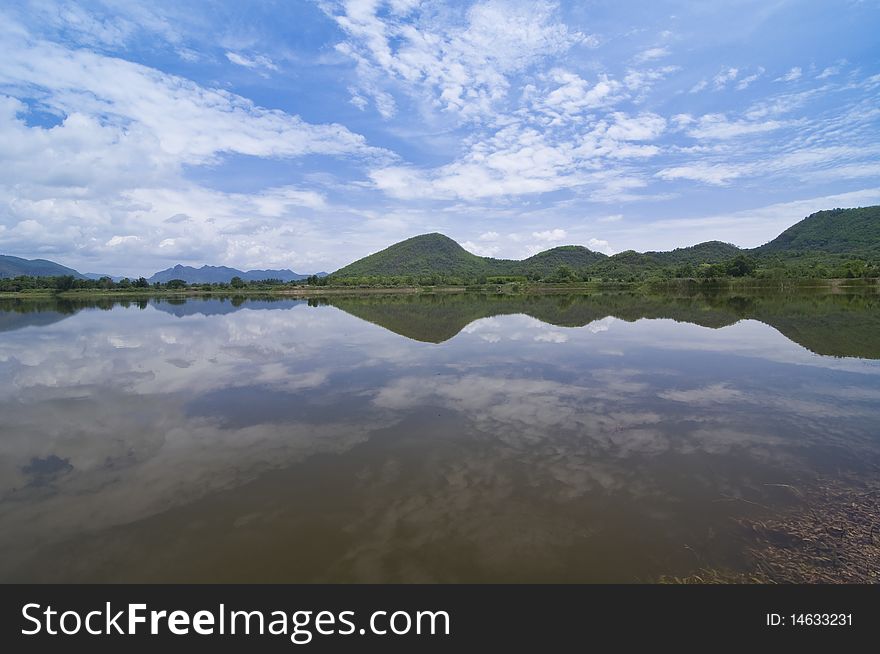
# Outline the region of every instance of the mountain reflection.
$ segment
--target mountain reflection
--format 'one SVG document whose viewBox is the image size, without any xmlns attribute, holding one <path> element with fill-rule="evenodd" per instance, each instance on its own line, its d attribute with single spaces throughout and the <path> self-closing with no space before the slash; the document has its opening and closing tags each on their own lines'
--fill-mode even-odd
<svg viewBox="0 0 880 654">
<path fill-rule="evenodd" d="M 711 328 L 719 328 L 749 319 L 757 320 L 773 327 L 793 341 L 815 353 L 843 357 L 880 358 L 880 297 L 875 293 L 848 294 L 823 292 L 801 294 L 731 294 L 727 293 L 688 295 L 605 294 L 587 295 L 472 295 L 468 294 L 353 298 L 334 298 L 325 300 L 330 304 L 360 318 L 412 339 L 432 343 L 441 343 L 457 335 L 471 323 L 482 318 L 513 314 L 524 314 L 551 325 L 573 328 L 588 326 L 609 317 L 631 322 L 641 319 L 670 319 Z"/>
<path fill-rule="evenodd" d="M 601 293 L 586 295 L 565 294 L 495 295 L 467 293 L 361 296 L 333 296 L 299 299 L 281 297 L 163 298 L 120 300 L 111 298 L 83 299 L 0 300 L 0 332 L 54 323 L 85 309 L 108 310 L 115 306 L 145 308 L 149 306 L 178 317 L 224 315 L 244 309 L 254 310 L 285 309 L 304 304 L 315 307 L 329 305 L 409 339 L 430 343 L 442 343 L 456 336 L 476 321 L 497 316 L 523 314 L 553 326 L 570 328 L 591 327 L 610 317 L 630 322 L 642 319 L 669 319 L 715 329 L 731 325 L 743 320 L 756 320 L 771 326 L 792 341 L 819 355 L 880 359 L 880 294 L 871 289 L 835 291 L 820 288 L 808 293 L 802 289 L 795 292 L 727 292 L 687 294 Z"/>
</svg>

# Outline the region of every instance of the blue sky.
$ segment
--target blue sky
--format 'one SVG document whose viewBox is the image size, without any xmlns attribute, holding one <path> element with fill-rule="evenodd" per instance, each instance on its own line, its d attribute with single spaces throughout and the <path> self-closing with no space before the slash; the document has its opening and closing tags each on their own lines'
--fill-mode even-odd
<svg viewBox="0 0 880 654">
<path fill-rule="evenodd" d="M 757 246 L 816 209 L 880 204 L 880 2 L 731 1 L 725 2 L 420 2 L 416 0 L 284 2 L 60 2 L 4 2 L 0 17 L 0 253 L 57 260 L 80 270 L 140 276 L 178 262 L 329 271 L 405 237 L 441 231 L 479 254 L 518 259 L 555 245 L 574 243 L 605 251 L 668 249 L 717 238 L 743 246 Z"/>
</svg>

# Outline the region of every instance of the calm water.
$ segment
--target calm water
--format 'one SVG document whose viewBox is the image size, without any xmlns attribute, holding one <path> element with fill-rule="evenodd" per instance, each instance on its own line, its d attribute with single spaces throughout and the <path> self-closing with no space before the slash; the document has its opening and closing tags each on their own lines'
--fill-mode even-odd
<svg viewBox="0 0 880 654">
<path fill-rule="evenodd" d="M 692 298 L 607 296 L 389 298 L 112 303 L 0 303 L 0 581 L 614 581 L 648 581 L 710 565 L 741 569 L 746 544 L 734 519 L 784 508 L 792 496 L 777 484 L 806 485 L 825 475 L 876 475 L 880 461 L 880 299 L 865 293 Z"/>
</svg>

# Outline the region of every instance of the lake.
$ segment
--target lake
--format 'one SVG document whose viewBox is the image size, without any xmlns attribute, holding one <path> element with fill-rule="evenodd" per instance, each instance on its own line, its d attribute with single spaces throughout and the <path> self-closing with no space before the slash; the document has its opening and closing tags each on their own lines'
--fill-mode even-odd
<svg viewBox="0 0 880 654">
<path fill-rule="evenodd" d="M 752 565 L 747 525 L 798 509 L 813 486 L 830 480 L 874 480 L 880 468 L 880 298 L 874 291 L 839 290 L 806 293 L 666 295 L 434 295 L 308 299 L 6 300 L 0 308 L 0 581 L 271 582 L 649 582 L 706 568 L 746 572 Z"/>
</svg>

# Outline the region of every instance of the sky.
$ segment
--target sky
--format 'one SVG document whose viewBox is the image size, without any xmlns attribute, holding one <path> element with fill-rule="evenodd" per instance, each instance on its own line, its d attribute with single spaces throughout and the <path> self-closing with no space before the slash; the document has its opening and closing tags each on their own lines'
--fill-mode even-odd
<svg viewBox="0 0 880 654">
<path fill-rule="evenodd" d="M 665 250 L 714 239 L 755 247 L 816 210 L 880 203 L 880 1 L 688 0 L 562 2 L 501 0 L 469 2 L 342 0 L 168 2 L 5 0 L 0 9 L 0 253 L 58 261 L 84 272 L 147 276 L 174 263 L 329 272 L 403 238 L 441 231 L 479 255 L 519 259 L 556 245 L 579 244 L 603 252 Z"/>
</svg>

